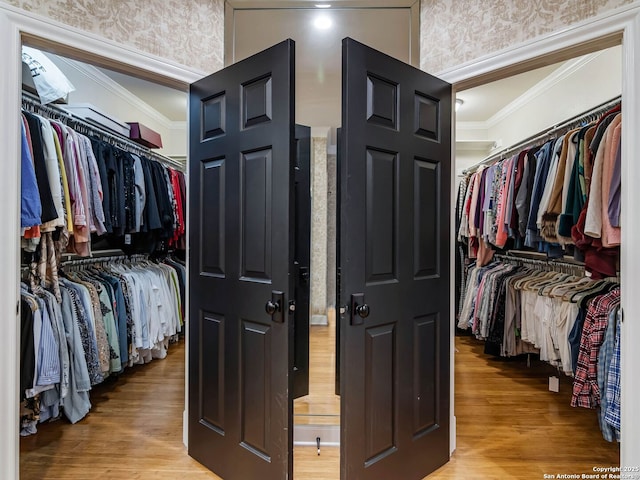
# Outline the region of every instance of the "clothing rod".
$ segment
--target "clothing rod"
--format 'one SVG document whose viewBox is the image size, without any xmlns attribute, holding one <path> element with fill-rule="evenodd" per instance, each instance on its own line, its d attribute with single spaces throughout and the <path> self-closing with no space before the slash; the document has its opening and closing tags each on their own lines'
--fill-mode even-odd
<svg viewBox="0 0 640 480">
<path fill-rule="evenodd" d="M 64 266 L 83 265 L 96 263 L 111 262 L 121 261 L 125 260 L 129 262 L 136 262 L 148 259 L 148 255 L 144 254 L 136 254 L 129 256 L 122 254 L 115 255 L 96 257 L 83 258 L 68 260 L 60 262 L 60 266 Z"/>
<path fill-rule="evenodd" d="M 555 268 L 570 269 L 575 272 L 584 273 L 584 265 L 582 264 L 564 260 L 555 260 L 553 259 L 545 260 L 537 258 L 523 257 L 518 257 L 510 255 L 495 254 L 492 258 L 501 262 L 510 263 L 518 263 L 522 265 L 538 265 L 553 269 Z"/>
<path fill-rule="evenodd" d="M 27 92 L 22 92 L 22 107 L 29 111 L 31 106 L 36 113 L 40 113 L 49 118 L 60 121 L 69 127 L 76 128 L 82 133 L 99 137 L 103 140 L 115 146 L 156 160 L 180 171 L 184 171 L 184 166 L 179 162 L 169 157 L 163 155 L 133 141 L 127 137 L 103 129 L 96 125 L 74 116 L 61 108 L 50 104 L 46 105 L 42 105 L 37 97 Z"/>
<path fill-rule="evenodd" d="M 567 131 L 577 126 L 582 122 L 589 117 L 603 113 L 614 107 L 621 102 L 621 95 L 602 103 L 568 119 L 558 124 L 552 125 L 543 131 L 529 137 L 517 143 L 498 152 L 497 151 L 478 163 L 464 170 L 462 174 L 472 173 L 481 165 L 489 164 L 496 160 L 507 157 L 509 154 L 522 150 L 527 146 L 532 145 L 541 140 L 563 131 Z"/>
<path fill-rule="evenodd" d="M 546 253 L 531 252 L 516 250 L 509 250 L 509 253 L 497 253 L 493 256 L 501 259 L 514 260 L 529 260 L 546 264 L 556 263 L 566 265 L 571 265 L 584 268 L 584 263 L 574 259 L 574 258 L 566 255 L 559 258 L 549 258 Z"/>
<path fill-rule="evenodd" d="M 100 250 L 93 252 L 91 257 L 82 257 L 74 253 L 62 253 L 62 257 L 67 257 L 63 260 L 68 261 L 73 260 L 94 259 L 92 258 L 99 259 L 109 256 L 127 256 L 121 249 L 107 249 L 105 250 Z"/>
</svg>

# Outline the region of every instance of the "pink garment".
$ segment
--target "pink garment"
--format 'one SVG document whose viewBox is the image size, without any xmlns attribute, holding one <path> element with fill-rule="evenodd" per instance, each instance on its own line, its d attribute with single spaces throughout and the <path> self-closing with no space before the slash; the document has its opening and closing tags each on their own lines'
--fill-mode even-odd
<svg viewBox="0 0 640 480">
<path fill-rule="evenodd" d="M 602 183 L 602 243 L 604 247 L 612 247 L 620 245 L 621 241 L 621 232 L 620 227 L 613 227 L 609 219 L 608 210 L 610 187 L 617 150 L 620 142 L 621 132 L 621 115 L 619 114 L 613 121 L 607 132 L 607 140 L 603 166 Z"/>
<path fill-rule="evenodd" d="M 72 129 L 65 127 L 66 147 L 65 160 L 68 156 L 69 162 L 69 166 L 65 163 L 65 168 L 69 176 L 69 170 L 73 171 L 75 196 L 72 196 L 73 203 L 72 207 L 74 215 L 74 231 L 69 243 L 70 249 L 79 255 L 84 256 L 90 256 L 90 227 L 89 222 L 90 214 L 86 184 L 87 174 L 84 169 L 79 157 L 79 149 L 77 135 Z"/>
<path fill-rule="evenodd" d="M 475 213 L 477 209 L 479 199 L 480 189 L 480 184 L 482 173 L 482 171 L 487 167 L 481 166 L 478 170 L 474 175 L 473 182 L 473 190 L 471 200 L 469 215 L 469 237 L 477 237 L 479 225 L 476 225 L 475 220 Z"/>
<path fill-rule="evenodd" d="M 505 172 L 502 177 L 503 180 L 500 185 L 500 192 L 497 205 L 497 230 L 495 244 L 498 248 L 503 248 L 507 241 L 508 237 L 508 232 L 504 220 L 506 211 L 508 207 L 507 202 L 509 187 L 511 179 L 513 163 L 515 156 L 510 159 L 505 161 L 503 167 L 503 172 Z"/>
<path fill-rule="evenodd" d="M 471 194 L 466 212 L 468 219 L 468 254 L 469 258 L 477 258 L 478 241 L 477 237 L 478 229 L 475 223 L 475 213 L 479 196 L 479 188 L 481 173 L 484 167 L 480 167 L 479 171 L 475 172 L 472 176 L 470 183 Z"/>
</svg>

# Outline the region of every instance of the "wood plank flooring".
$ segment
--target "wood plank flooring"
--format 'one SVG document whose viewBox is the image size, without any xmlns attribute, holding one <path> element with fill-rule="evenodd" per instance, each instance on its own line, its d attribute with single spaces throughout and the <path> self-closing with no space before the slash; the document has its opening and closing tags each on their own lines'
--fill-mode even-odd
<svg viewBox="0 0 640 480">
<path fill-rule="evenodd" d="M 309 363 L 310 377 L 309 395 L 294 400 L 294 424 L 309 424 L 340 425 L 340 397 L 335 394 L 335 310 L 331 308 L 328 314 L 328 326 L 310 325 Z"/>
<path fill-rule="evenodd" d="M 526 366 L 526 361 L 505 361 L 484 355 L 482 344 L 468 337 L 458 337 L 456 363 L 456 411 L 458 426 L 458 449 L 449 463 L 430 476 L 428 480 L 455 479 L 542 479 L 544 473 L 591 473 L 593 466 L 618 465 L 619 446 L 602 441 L 595 411 L 571 408 L 568 404 L 570 393 L 568 379 L 561 377 L 561 393 L 548 393 L 547 383 L 548 373 L 556 371 L 545 365 Z M 194 480 L 218 478 L 188 456 L 182 442 L 182 416 L 184 405 L 184 344 L 171 346 L 167 359 L 131 369 L 116 381 L 109 382 L 92 390 L 93 409 L 87 418 L 75 425 L 62 421 L 41 425 L 36 435 L 21 439 L 21 478 L 25 480 L 56 479 L 143 479 L 166 480 L 179 478 Z M 315 448 L 296 448 L 294 452 L 294 477 L 299 480 L 339 480 L 339 449 L 325 447 L 318 458 Z"/>
</svg>

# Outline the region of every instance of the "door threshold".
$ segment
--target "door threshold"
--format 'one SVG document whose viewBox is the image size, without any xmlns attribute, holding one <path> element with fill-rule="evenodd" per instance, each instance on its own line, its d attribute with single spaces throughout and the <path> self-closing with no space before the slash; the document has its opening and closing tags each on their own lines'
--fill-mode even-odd
<svg viewBox="0 0 640 480">
<path fill-rule="evenodd" d="M 312 315 L 310 322 L 311 325 L 320 325 L 325 326 L 329 324 L 327 315 L 321 315 L 315 314 L 317 315 Z"/>
<path fill-rule="evenodd" d="M 340 425 L 294 425 L 294 446 L 317 446 L 317 439 L 319 436 L 321 446 L 332 447 L 339 447 L 340 443 Z"/>
</svg>

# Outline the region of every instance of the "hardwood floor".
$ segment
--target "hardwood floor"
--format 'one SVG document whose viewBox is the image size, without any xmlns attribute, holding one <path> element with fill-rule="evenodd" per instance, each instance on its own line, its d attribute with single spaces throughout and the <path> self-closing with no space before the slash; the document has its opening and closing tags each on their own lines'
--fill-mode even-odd
<svg viewBox="0 0 640 480">
<path fill-rule="evenodd" d="M 153 478 L 157 480 L 183 478 L 191 480 L 218 478 L 188 456 L 182 441 L 182 421 L 184 406 L 184 362 L 185 354 L 184 341 L 170 346 L 167 358 L 129 369 L 120 378 L 109 380 L 91 390 L 92 408 L 88 416 L 77 424 L 71 425 L 65 420 L 39 425 L 37 435 L 21 438 L 20 479 L 140 479 Z"/>
<path fill-rule="evenodd" d="M 619 446 L 604 441 L 599 429 L 596 411 L 570 407 L 571 379 L 560 374 L 560 393 L 553 393 L 548 391 L 548 377 L 557 373 L 556 369 L 542 362 L 533 361 L 529 369 L 525 358 L 514 360 L 501 359 L 483 354 L 484 344 L 470 337 L 457 337 L 455 369 L 456 380 L 455 409 L 457 420 L 457 449 L 450 462 L 428 478 L 434 480 L 469 478 L 530 480 L 543 478 L 544 474 L 593 474 L 593 466 L 619 466 Z"/>
<path fill-rule="evenodd" d="M 309 395 L 294 400 L 294 424 L 311 424 L 340 425 L 340 397 L 335 394 L 335 310 L 331 309 L 328 315 L 329 326 L 310 325 L 309 366 L 310 376 Z"/>
<path fill-rule="evenodd" d="M 507 361 L 484 355 L 482 343 L 467 337 L 458 337 L 456 361 L 456 410 L 458 429 L 457 450 L 449 463 L 430 476 L 429 480 L 452 479 L 542 479 L 544 473 L 593 473 L 593 467 L 618 465 L 619 446 L 602 441 L 595 412 L 569 407 L 570 384 L 567 378 L 561 376 L 561 390 L 558 394 L 547 392 L 547 377 L 556 370 L 546 365 L 533 363 L 528 369 L 524 360 Z M 218 478 L 188 456 L 182 442 L 182 416 L 184 405 L 184 343 L 171 346 L 167 359 L 131 369 L 120 378 L 93 389 L 91 396 L 93 407 L 87 418 L 74 425 L 61 421 L 39 426 L 37 435 L 21 438 L 21 479 L 57 479 L 183 479 L 193 480 Z M 315 448 L 297 446 L 294 450 L 294 478 L 301 480 L 337 480 L 339 476 L 339 449 L 325 447 L 318 458 Z"/>
</svg>

